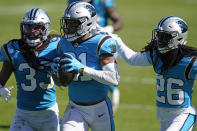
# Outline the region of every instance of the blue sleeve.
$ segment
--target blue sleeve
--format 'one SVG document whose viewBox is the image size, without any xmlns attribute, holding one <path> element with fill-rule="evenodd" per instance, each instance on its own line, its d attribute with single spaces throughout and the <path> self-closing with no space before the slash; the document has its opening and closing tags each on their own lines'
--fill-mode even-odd
<svg viewBox="0 0 197 131">
<path fill-rule="evenodd" d="M 104 54 L 110 54 L 114 55 L 116 53 L 117 49 L 117 45 L 116 40 L 112 39 L 114 38 L 109 38 L 111 39 L 106 40 L 101 46 L 99 53 L 98 52 L 99 55 Z"/>
<path fill-rule="evenodd" d="M 190 70 L 189 77 L 190 79 L 194 79 L 197 80 L 197 60 L 196 60 L 193 66 L 191 72 Z"/>
<path fill-rule="evenodd" d="M 116 6 L 115 1 L 113 0 L 104 0 L 105 8 L 111 8 Z"/>
<path fill-rule="evenodd" d="M 63 46 L 64 42 L 63 37 L 58 44 L 57 48 L 57 52 L 58 56 L 62 56 L 64 52 L 63 53 L 64 47 Z"/>
<path fill-rule="evenodd" d="M 1 46 L 0 53 L 0 59 L 1 63 L 3 61 L 9 61 L 8 57 L 8 53 L 7 55 L 5 48 L 6 45 L 2 45 L 4 46 Z"/>
<path fill-rule="evenodd" d="M 147 51 L 145 53 L 149 63 L 152 64 L 153 64 L 152 61 L 151 56 L 150 58 L 150 53 L 151 52 Z"/>
</svg>

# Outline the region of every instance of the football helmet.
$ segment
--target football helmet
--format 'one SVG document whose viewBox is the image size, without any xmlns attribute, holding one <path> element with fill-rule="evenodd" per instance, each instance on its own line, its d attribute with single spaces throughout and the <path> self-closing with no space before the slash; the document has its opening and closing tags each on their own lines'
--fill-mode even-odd
<svg viewBox="0 0 197 131">
<path fill-rule="evenodd" d="M 46 12 L 43 10 L 39 8 L 34 8 L 32 9 L 26 13 L 25 14 L 22 19 L 20 28 L 21 32 L 21 36 L 22 40 L 30 46 L 33 47 L 37 45 L 46 40 L 49 34 L 50 22 L 51 24 L 50 19 Z"/>
<path fill-rule="evenodd" d="M 70 4 L 73 2 L 74 2 L 78 1 L 91 3 L 93 1 L 91 0 L 68 0 L 69 5 Z"/>
<path fill-rule="evenodd" d="M 96 22 L 97 16 L 95 8 L 90 4 L 86 2 L 73 2 L 68 6 L 64 12 L 63 16 L 60 21 L 60 27 L 61 35 L 63 30 L 63 35 L 67 40 L 71 42 L 79 38 L 80 38 L 86 34 L 90 32 L 94 29 L 96 29 Z"/>
<path fill-rule="evenodd" d="M 165 53 L 173 49 L 179 48 L 178 47 L 178 45 L 182 45 L 186 44 L 186 40 L 188 35 L 188 27 L 185 21 L 182 19 L 178 17 L 174 16 L 167 16 L 160 20 L 160 21 L 157 25 L 155 29 L 153 30 L 154 34 L 154 39 L 155 39 L 157 43 L 157 47 L 160 53 L 164 54 Z"/>
<path fill-rule="evenodd" d="M 91 0 L 82 0 L 80 1 L 91 3 L 93 1 Z"/>
</svg>

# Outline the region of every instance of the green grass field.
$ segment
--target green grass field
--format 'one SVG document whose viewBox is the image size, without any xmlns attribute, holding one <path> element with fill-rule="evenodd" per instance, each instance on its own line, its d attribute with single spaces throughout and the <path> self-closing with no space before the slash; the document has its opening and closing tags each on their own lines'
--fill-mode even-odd
<svg viewBox="0 0 197 131">
<path fill-rule="evenodd" d="M 116 0 L 117 4 L 117 9 L 120 13 L 124 21 L 124 29 L 118 32 L 118 34 L 129 47 L 139 52 L 151 39 L 151 32 L 161 18 L 170 15 L 174 15 L 183 18 L 187 23 L 189 27 L 189 32 L 188 45 L 197 47 L 197 0 Z M 121 60 L 118 62 L 119 66 L 121 78 L 121 82 L 119 86 L 121 94 L 120 99 L 120 107 L 114 117 L 116 127 L 116 131 L 158 131 L 160 125 L 158 120 L 156 120 L 156 110 L 155 101 L 156 95 L 155 76 L 152 67 L 131 67 L 129 66 Z M 47 11 L 51 19 L 51 30 L 56 30 L 56 33 L 59 33 L 59 20 L 62 15 L 64 10 L 66 7 L 66 0 L 17 0 L 0 0 L 0 44 L 3 44 L 14 38 L 20 38 L 20 33 L 19 24 L 25 12 L 34 7 L 39 7 Z M 16 83 L 13 74 L 6 86 L 14 85 L 15 87 L 12 91 L 12 99 L 7 104 L 0 97 L 0 131 L 7 131 L 14 115 L 16 106 Z M 58 102 L 60 110 L 60 116 L 62 116 L 68 101 L 67 92 L 67 88 L 57 88 Z M 195 84 L 192 103 L 197 106 L 197 95 L 196 82 Z"/>
</svg>

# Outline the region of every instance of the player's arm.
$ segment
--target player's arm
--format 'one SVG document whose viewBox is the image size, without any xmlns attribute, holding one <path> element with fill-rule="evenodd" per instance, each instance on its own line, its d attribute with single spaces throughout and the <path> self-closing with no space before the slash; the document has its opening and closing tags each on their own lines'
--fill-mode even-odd
<svg viewBox="0 0 197 131">
<path fill-rule="evenodd" d="M 0 62 L 4 62 L 3 63 L 0 73 L 0 83 L 3 87 L 5 85 L 8 80 L 10 76 L 14 70 L 12 63 L 12 59 L 10 54 L 9 51 L 9 47 L 8 47 L 10 42 L 7 42 L 9 43 L 3 45 L 2 47 L 1 45 L 0 52 Z"/>
<path fill-rule="evenodd" d="M 83 75 L 88 75 L 86 76 L 90 77 L 99 82 L 108 85 L 116 86 L 119 84 L 120 80 L 119 72 L 118 69 L 117 64 L 115 60 L 114 55 L 116 52 L 117 48 L 116 46 L 117 42 L 113 38 L 109 36 L 106 36 L 102 38 L 102 39 L 99 43 L 97 49 L 97 55 L 99 56 L 100 68 L 101 66 L 102 70 L 97 70 L 90 68 L 86 66 L 82 69 Z"/>
<path fill-rule="evenodd" d="M 116 7 L 110 7 L 112 8 L 108 8 L 106 9 L 107 13 L 107 14 L 112 21 L 113 23 L 114 24 L 110 27 L 111 26 L 104 27 L 107 29 L 105 30 L 109 30 L 107 28 L 112 28 L 110 30 L 112 30 L 108 32 L 111 32 L 112 34 L 112 32 L 120 30 L 123 26 L 123 21 L 121 17 L 120 16 L 120 15 L 115 8 Z"/>
<path fill-rule="evenodd" d="M 0 73 L 0 83 L 3 87 L 4 86 L 10 77 L 13 71 L 13 67 L 11 63 L 6 61 L 2 63 L 4 64 L 3 65 Z"/>
<path fill-rule="evenodd" d="M 2 63 L 4 64 L 3 65 L 0 73 L 0 96 L 2 96 L 4 98 L 5 102 L 9 102 L 8 101 L 11 97 L 10 90 L 14 87 L 4 87 L 4 86 L 10 77 L 13 71 L 13 68 L 11 63 L 6 61 Z"/>
<path fill-rule="evenodd" d="M 97 70 L 90 68 L 86 66 L 81 70 L 79 71 L 83 73 L 83 75 L 86 75 L 101 83 L 108 85 L 117 86 L 119 84 L 120 80 L 119 72 L 117 66 L 116 62 L 115 61 L 115 57 L 114 59 L 113 55 L 109 54 L 104 54 L 100 55 L 100 64 L 102 68 L 102 70 Z"/>
<path fill-rule="evenodd" d="M 111 36 L 115 39 L 116 39 L 117 42 L 118 54 L 124 61 L 130 65 L 137 66 L 150 66 L 151 64 L 148 59 L 147 56 L 148 55 L 144 52 L 136 52 L 131 49 L 125 45 L 121 39 L 122 38 L 120 38 L 116 36 Z"/>
<path fill-rule="evenodd" d="M 67 58 L 59 60 L 61 61 L 59 62 L 68 63 L 61 66 L 61 68 L 63 68 L 65 73 L 69 72 L 74 70 L 76 74 L 77 73 L 81 73 L 84 75 L 82 76 L 87 76 L 101 83 L 108 85 L 117 86 L 119 83 L 119 75 L 118 71 L 117 66 L 114 62 L 115 62 L 115 60 L 113 56 L 106 55 L 102 55 L 100 56 L 100 60 L 102 68 L 102 70 L 96 70 L 87 66 L 85 66 L 75 58 L 71 55 L 67 53 L 64 54 Z"/>
</svg>

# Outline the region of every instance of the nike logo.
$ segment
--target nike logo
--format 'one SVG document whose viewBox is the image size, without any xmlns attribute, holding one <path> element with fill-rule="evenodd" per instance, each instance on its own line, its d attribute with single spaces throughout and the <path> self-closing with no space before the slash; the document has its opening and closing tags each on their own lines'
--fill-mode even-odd
<svg viewBox="0 0 197 131">
<path fill-rule="evenodd" d="M 98 115 L 98 117 L 102 117 L 104 114 L 105 113 Z"/>
</svg>

